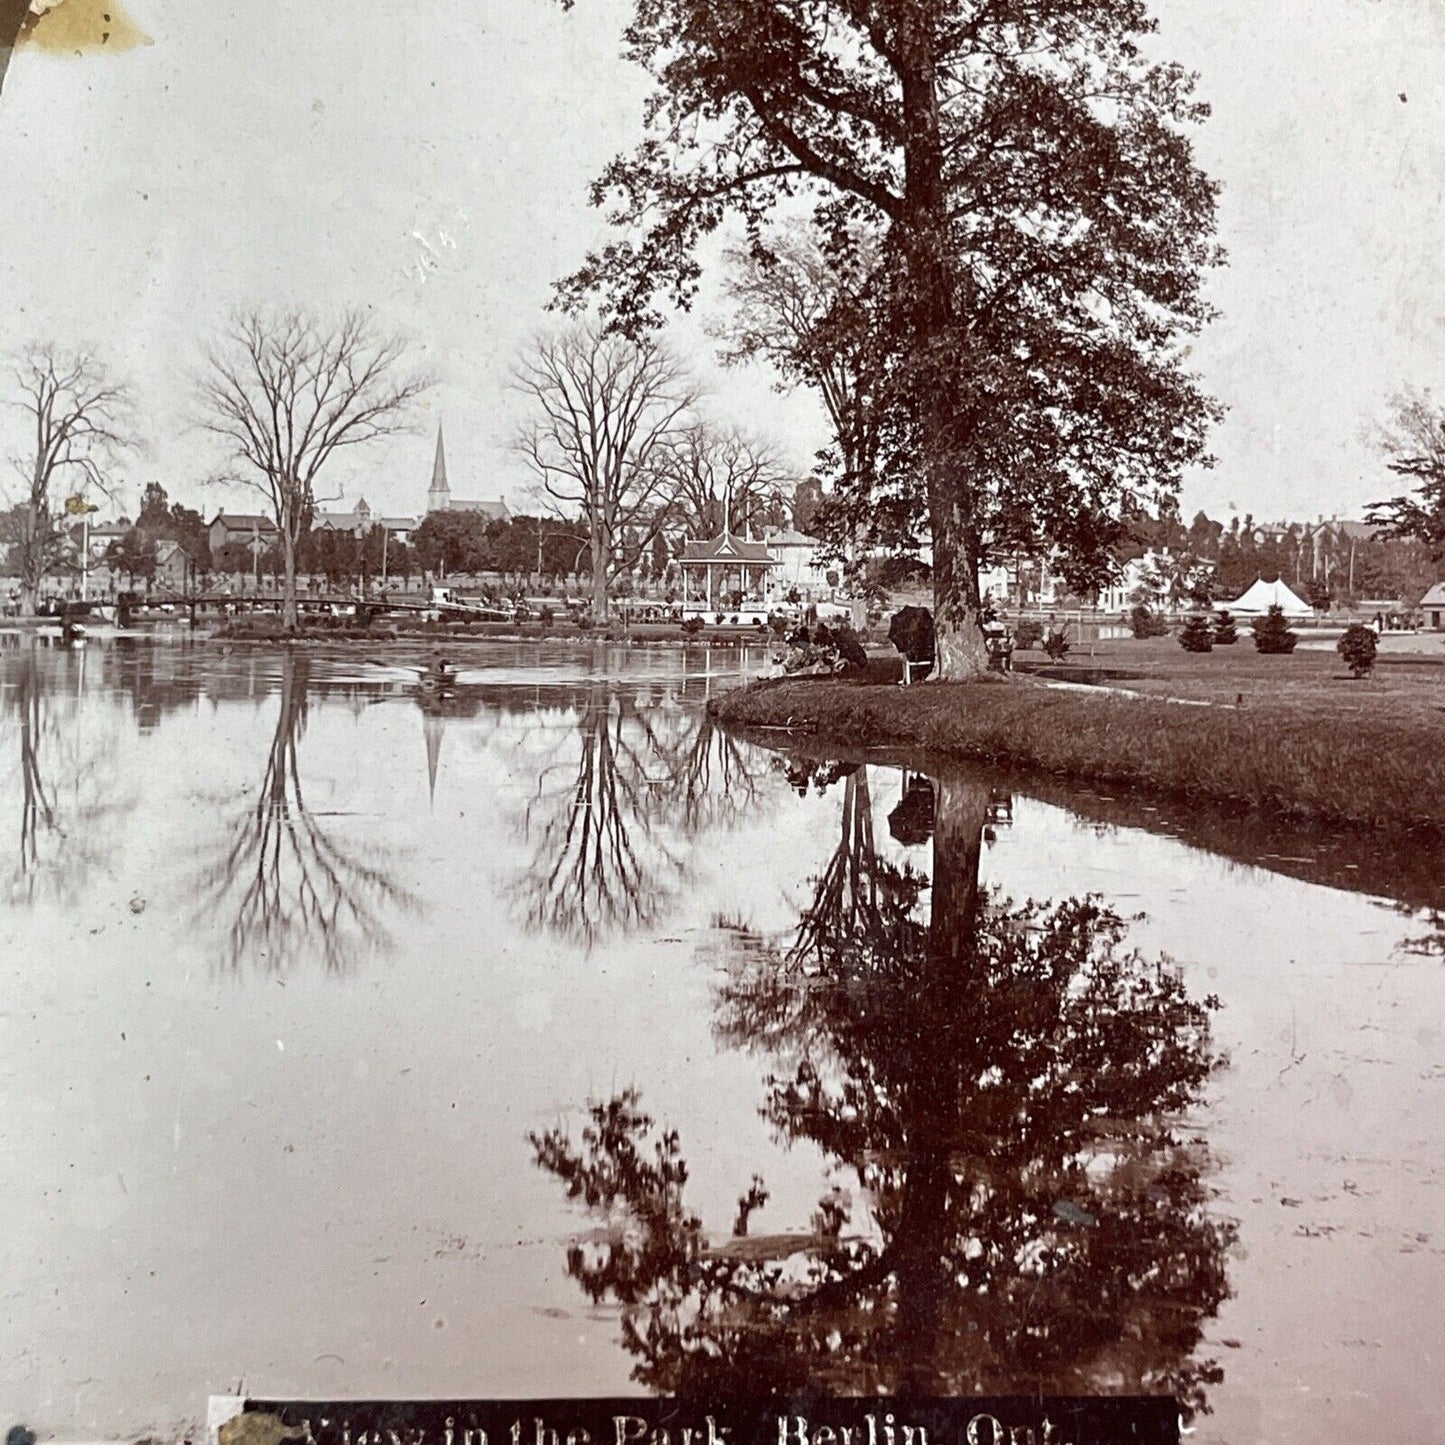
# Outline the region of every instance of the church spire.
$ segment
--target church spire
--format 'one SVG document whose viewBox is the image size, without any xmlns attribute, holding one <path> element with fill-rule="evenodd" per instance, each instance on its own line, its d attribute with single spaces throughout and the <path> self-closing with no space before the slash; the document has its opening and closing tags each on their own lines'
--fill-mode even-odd
<svg viewBox="0 0 1445 1445">
<path fill-rule="evenodd" d="M 442 426 L 439 422 L 438 429 L 433 474 L 428 496 L 428 512 L 450 510 L 450 491 L 447 473 Z"/>
</svg>

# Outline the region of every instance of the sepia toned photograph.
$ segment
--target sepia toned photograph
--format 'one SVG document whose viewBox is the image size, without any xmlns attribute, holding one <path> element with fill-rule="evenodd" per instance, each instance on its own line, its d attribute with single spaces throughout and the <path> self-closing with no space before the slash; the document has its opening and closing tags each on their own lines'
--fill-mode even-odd
<svg viewBox="0 0 1445 1445">
<path fill-rule="evenodd" d="M 1294 1445 L 1445 1441 L 1445 66 L 1445 4 L 1431 0 L 4 0 L 0 8 L 0 1057 L 0 1426 L 9 1445 Z"/>
</svg>

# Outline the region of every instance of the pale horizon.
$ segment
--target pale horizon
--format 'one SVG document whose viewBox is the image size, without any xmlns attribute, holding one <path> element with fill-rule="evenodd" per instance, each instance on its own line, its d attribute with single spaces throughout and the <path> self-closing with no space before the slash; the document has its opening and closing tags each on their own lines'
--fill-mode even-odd
<svg viewBox="0 0 1445 1445">
<path fill-rule="evenodd" d="M 238 305 L 302 303 L 323 312 L 361 304 L 408 337 L 441 379 L 409 434 L 335 461 L 321 489 L 394 516 L 423 513 L 437 420 L 445 422 L 452 489 L 458 497 L 501 497 L 525 511 L 530 477 L 508 447 L 519 406 L 505 384 L 516 350 L 544 324 L 552 280 L 574 268 L 605 227 L 584 192 L 607 158 L 637 140 L 644 77 L 617 57 L 625 4 L 591 0 L 567 14 L 549 0 L 437 0 L 424 10 L 381 12 L 364 32 L 340 1 L 219 0 L 202 11 L 174 0 L 130 0 L 129 13 L 154 43 L 121 55 L 65 58 L 22 49 L 0 96 L 0 164 L 8 199 L 0 225 L 13 342 L 89 343 L 135 383 L 151 449 L 130 468 L 116 510 L 132 514 L 148 480 L 199 511 L 244 507 L 245 492 L 200 487 L 222 460 L 204 437 L 184 429 L 187 374 L 210 327 Z M 1187 477 L 1179 510 L 1274 520 L 1353 515 L 1398 489 L 1366 439 L 1396 389 L 1440 380 L 1445 284 L 1432 249 L 1445 209 L 1443 22 L 1424 0 L 1343 0 L 1292 12 L 1182 0 L 1162 8 L 1159 51 L 1200 72 L 1200 93 L 1215 113 L 1195 135 L 1200 162 L 1222 185 L 1219 238 L 1231 259 L 1208 283 L 1221 314 L 1195 349 L 1204 383 L 1230 410 L 1211 440 L 1219 467 Z M 719 309 L 711 292 L 672 337 L 701 373 L 716 419 L 756 429 L 805 473 L 825 436 L 819 409 L 807 394 L 778 395 L 765 368 L 721 369 L 702 326 Z"/>
</svg>

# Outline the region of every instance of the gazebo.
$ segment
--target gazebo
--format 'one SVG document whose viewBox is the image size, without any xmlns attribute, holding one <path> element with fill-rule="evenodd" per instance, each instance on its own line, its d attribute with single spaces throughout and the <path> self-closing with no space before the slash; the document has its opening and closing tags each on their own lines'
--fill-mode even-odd
<svg viewBox="0 0 1445 1445">
<path fill-rule="evenodd" d="M 687 541 L 677 562 L 682 576 L 682 605 L 684 614 L 703 612 L 734 612 L 759 609 L 763 604 L 763 583 L 768 571 L 776 565 L 776 559 L 765 543 L 740 537 L 725 531 L 709 541 Z M 744 607 L 734 608 L 725 599 L 738 592 L 743 593 Z"/>
</svg>

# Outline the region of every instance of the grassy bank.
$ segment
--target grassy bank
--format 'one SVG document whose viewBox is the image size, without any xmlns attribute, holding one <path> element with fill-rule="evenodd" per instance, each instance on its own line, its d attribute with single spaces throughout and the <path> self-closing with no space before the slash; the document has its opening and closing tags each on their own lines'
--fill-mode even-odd
<svg viewBox="0 0 1445 1445">
<path fill-rule="evenodd" d="M 1120 691 L 1050 687 L 1039 677 L 903 688 L 870 680 L 804 679 L 763 683 L 722 696 L 710 705 L 722 723 L 747 729 L 800 729 L 841 747 L 904 748 L 1028 769 L 1092 783 L 1215 801 L 1285 815 L 1445 832 L 1445 673 L 1438 665 L 1394 670 L 1360 683 L 1338 679 L 1338 660 L 1323 655 L 1261 660 L 1250 651 L 1211 669 L 1159 653 L 1164 677 L 1116 679 Z M 1072 680 L 1102 682 L 1103 675 L 1144 671 L 1097 657 L 1074 668 Z M 1164 700 L 1196 695 L 1194 704 Z"/>
</svg>

